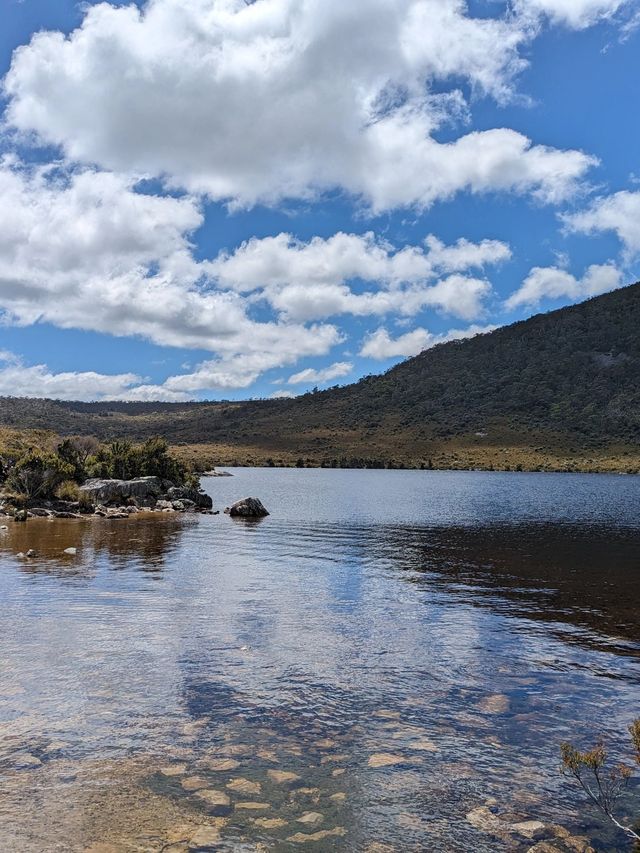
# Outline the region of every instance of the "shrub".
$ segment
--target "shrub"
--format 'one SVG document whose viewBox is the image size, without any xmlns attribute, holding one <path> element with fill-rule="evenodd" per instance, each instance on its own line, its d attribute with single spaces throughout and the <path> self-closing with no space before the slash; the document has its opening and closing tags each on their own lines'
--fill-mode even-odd
<svg viewBox="0 0 640 853">
<path fill-rule="evenodd" d="M 631 767 L 622 763 L 608 766 L 608 753 L 603 743 L 599 742 L 592 749 L 582 752 L 569 743 L 561 743 L 562 771 L 575 779 L 592 803 L 607 816 L 610 821 L 630 838 L 640 842 L 640 835 L 630 826 L 620 823 L 613 813 L 616 803 L 626 788 L 633 772 Z M 633 745 L 635 762 L 640 765 L 640 717 L 629 726 L 629 731 Z"/>
<path fill-rule="evenodd" d="M 55 453 L 44 453 L 32 448 L 19 458 L 11 469 L 7 478 L 7 483 L 10 488 L 27 499 L 44 498 L 52 497 L 56 489 L 63 481 L 71 479 L 74 473 L 73 466 L 65 462 Z"/>
<path fill-rule="evenodd" d="M 80 495 L 77 484 L 72 480 L 65 480 L 56 488 L 56 495 L 60 500 L 67 501 L 78 501 Z"/>
</svg>

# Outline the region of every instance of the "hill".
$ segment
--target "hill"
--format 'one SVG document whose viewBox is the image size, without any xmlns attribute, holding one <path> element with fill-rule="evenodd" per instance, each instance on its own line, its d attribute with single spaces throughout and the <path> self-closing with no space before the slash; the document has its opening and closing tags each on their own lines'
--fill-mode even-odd
<svg viewBox="0 0 640 853">
<path fill-rule="evenodd" d="M 49 429 L 59 434 L 93 434 L 102 439 L 121 438 L 140 440 L 158 433 L 168 438 L 180 456 L 208 464 L 278 464 L 387 465 L 423 467 L 551 468 L 593 470 L 640 470 L 640 287 L 638 283 L 582 303 L 528 319 L 475 338 L 441 344 L 399 364 L 383 375 L 366 377 L 354 384 L 283 400 L 178 404 L 158 403 L 86 403 L 10 398 L 0 399 L 0 425 L 9 428 Z"/>
</svg>

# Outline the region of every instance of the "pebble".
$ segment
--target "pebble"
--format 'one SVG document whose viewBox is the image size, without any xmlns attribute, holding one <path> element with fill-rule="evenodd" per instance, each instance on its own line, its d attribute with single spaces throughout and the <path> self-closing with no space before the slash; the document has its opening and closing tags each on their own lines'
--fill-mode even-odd
<svg viewBox="0 0 640 853">
<path fill-rule="evenodd" d="M 231 803 L 230 797 L 223 792 L 212 789 L 202 789 L 197 791 L 196 796 L 208 805 L 214 807 L 228 807 Z"/>
<path fill-rule="evenodd" d="M 181 783 L 183 790 L 191 792 L 207 788 L 209 782 L 202 777 L 192 776 L 184 779 Z"/>
<path fill-rule="evenodd" d="M 77 553 L 77 548 L 73 547 L 67 547 L 69 548 L 65 548 L 63 553 L 69 555 L 76 555 Z"/>
<path fill-rule="evenodd" d="M 268 777 L 277 784 L 289 784 L 299 780 L 300 776 L 292 772 L 271 769 L 267 771 Z"/>
<path fill-rule="evenodd" d="M 233 771 L 240 766 L 240 762 L 231 758 L 223 758 L 219 759 L 213 759 L 203 762 L 203 766 L 212 771 L 217 772 Z"/>
<path fill-rule="evenodd" d="M 297 818 L 297 822 L 307 825 L 316 826 L 322 823 L 324 819 L 324 815 L 318 812 L 309 812 Z"/>
<path fill-rule="evenodd" d="M 336 742 L 333 740 L 328 738 L 324 738 L 315 742 L 314 746 L 320 749 L 328 749 L 332 748 L 336 746 Z"/>
<path fill-rule="evenodd" d="M 260 802 L 245 801 L 241 802 L 237 802 L 235 806 L 236 810 L 253 810 L 251 811 L 267 810 L 271 808 L 270 804 Z"/>
<path fill-rule="evenodd" d="M 342 827 L 337 827 L 331 830 L 327 830 L 319 831 L 313 834 L 297 833 L 287 838 L 287 841 L 295 843 L 304 843 L 320 841 L 330 837 L 341 837 L 346 835 L 346 830 Z"/>
<path fill-rule="evenodd" d="M 502 714 L 507 713 L 510 709 L 510 702 L 509 697 L 503 694 L 494 694 L 483 698 L 478 704 L 477 707 L 481 712 L 488 714 Z"/>
<path fill-rule="evenodd" d="M 262 828 L 267 829 L 278 829 L 288 825 L 288 821 L 281 818 L 254 818 L 254 824 Z"/>
<path fill-rule="evenodd" d="M 172 777 L 182 775 L 187 771 L 187 764 L 174 764 L 176 765 L 171 765 L 160 768 L 159 772 L 163 775 L 168 777 Z"/>
<path fill-rule="evenodd" d="M 220 831 L 218 827 L 210 826 L 201 826 L 191 836 L 189 840 L 189 847 L 192 849 L 204 848 L 216 845 L 220 842 Z"/>
<path fill-rule="evenodd" d="M 376 753 L 371 755 L 368 762 L 368 766 L 372 768 L 377 768 L 397 765 L 399 764 L 408 763 L 404 756 L 390 753 Z"/>
<path fill-rule="evenodd" d="M 256 753 L 257 757 L 261 758 L 262 760 L 269 761 L 275 763 L 279 763 L 279 758 L 278 760 L 277 753 L 273 750 L 265 749 L 261 749 Z"/>
<path fill-rule="evenodd" d="M 249 780 L 245 778 L 238 778 L 233 780 L 226 785 L 226 788 L 232 791 L 247 795 L 260 794 L 262 790 L 260 783 Z"/>
<path fill-rule="evenodd" d="M 20 753 L 12 756 L 11 758 L 11 762 L 15 767 L 23 769 L 36 768 L 40 767 L 42 764 L 41 760 L 32 754 L 24 753 Z"/>
</svg>

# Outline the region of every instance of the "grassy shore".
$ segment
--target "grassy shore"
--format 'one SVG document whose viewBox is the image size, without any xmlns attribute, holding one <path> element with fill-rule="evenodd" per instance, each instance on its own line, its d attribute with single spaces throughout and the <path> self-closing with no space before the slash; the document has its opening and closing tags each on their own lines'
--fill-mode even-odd
<svg viewBox="0 0 640 853">
<path fill-rule="evenodd" d="M 276 440 L 268 447 L 247 443 L 183 443 L 170 445 L 170 454 L 196 471 L 204 471 L 219 466 L 290 467 L 323 467 L 348 468 L 359 467 L 452 470 L 540 471 L 640 474 L 640 447 L 614 443 L 605 447 L 573 447 L 552 436 L 537 436 L 529 443 L 504 430 L 500 435 L 492 437 L 482 435 L 456 436 L 448 439 L 425 441 L 416 436 L 403 435 L 395 447 L 389 435 L 388 441 L 372 441 L 362 432 L 332 435 L 330 441 L 323 440 L 321 450 L 314 449 L 319 437 L 314 433 L 297 436 L 294 449 L 287 449 L 287 439 Z M 14 452 L 17 447 L 34 447 L 52 451 L 62 439 L 56 432 L 45 430 L 19 430 L 0 427 L 0 454 Z"/>
</svg>

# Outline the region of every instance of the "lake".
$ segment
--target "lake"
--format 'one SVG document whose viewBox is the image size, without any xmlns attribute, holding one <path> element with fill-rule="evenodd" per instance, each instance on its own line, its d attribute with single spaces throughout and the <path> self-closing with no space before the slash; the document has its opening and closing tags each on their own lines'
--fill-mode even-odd
<svg viewBox="0 0 640 853">
<path fill-rule="evenodd" d="M 0 846 L 3 851 L 120 853 L 200 850 L 453 851 L 530 850 L 537 830 L 513 831 L 512 825 L 535 820 L 587 839 L 596 850 L 626 850 L 624 837 L 613 832 L 559 771 L 559 744 L 567 739 L 584 746 L 603 736 L 622 754 L 627 748 L 626 727 L 640 711 L 640 477 L 623 476 L 457 472 L 232 469 L 233 477 L 202 480 L 217 510 L 246 495 L 259 497 L 272 514 L 258 523 L 226 516 L 140 515 L 124 521 L 33 519 L 0 532 Z M 640 789 L 632 784 L 620 813 L 640 814 Z M 30 547 L 38 553 L 31 560 L 16 556 Z"/>
</svg>

